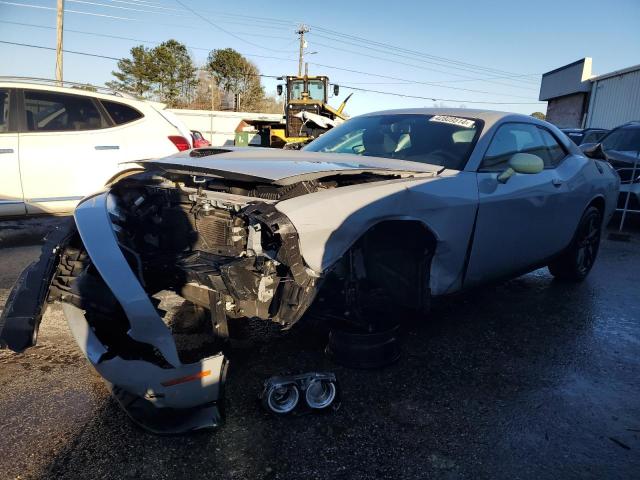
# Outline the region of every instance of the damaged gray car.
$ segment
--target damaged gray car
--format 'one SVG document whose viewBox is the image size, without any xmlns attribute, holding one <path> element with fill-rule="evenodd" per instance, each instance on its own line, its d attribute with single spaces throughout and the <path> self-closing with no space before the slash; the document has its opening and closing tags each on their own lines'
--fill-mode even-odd
<svg viewBox="0 0 640 480">
<path fill-rule="evenodd" d="M 374 113 L 348 120 L 299 151 L 199 148 L 121 172 L 104 190 L 82 200 L 68 225 L 52 233 L 40 258 L 18 280 L 0 320 L 0 337 L 5 346 L 19 352 L 35 344 L 39 321 L 48 302 L 60 301 L 74 337 L 90 362 L 107 381 L 120 404 L 135 421 L 156 432 L 179 432 L 217 425 L 227 362 L 221 351 L 183 364 L 172 333 L 157 306 L 157 292 L 171 291 L 209 313 L 211 337 L 226 339 L 234 322 L 265 321 L 287 330 L 302 320 L 312 304 L 331 318 L 341 318 L 366 329 L 377 312 L 388 318 L 408 310 L 424 316 L 432 297 L 450 294 L 486 282 L 512 277 L 546 265 L 556 278 L 583 281 L 596 260 L 602 227 L 614 211 L 620 178 L 606 162 L 586 158 L 564 134 L 550 124 L 528 116 L 476 110 L 411 109 Z"/>
</svg>

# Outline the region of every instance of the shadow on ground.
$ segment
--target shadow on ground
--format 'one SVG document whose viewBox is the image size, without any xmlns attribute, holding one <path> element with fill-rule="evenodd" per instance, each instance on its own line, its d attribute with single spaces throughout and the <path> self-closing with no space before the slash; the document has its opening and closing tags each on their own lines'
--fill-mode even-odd
<svg viewBox="0 0 640 480">
<path fill-rule="evenodd" d="M 235 343 L 227 389 L 226 424 L 217 430 L 179 437 L 155 437 L 134 426 L 103 390 L 84 425 L 56 451 L 49 464 L 32 476 L 42 478 L 459 478 L 630 478 L 640 470 L 640 304 L 636 295 L 640 253 L 639 243 L 604 242 L 598 262 L 587 281 L 577 286 L 555 282 L 544 269 L 500 285 L 486 287 L 440 301 L 428 319 L 418 319 L 406 329 L 403 356 L 396 365 L 377 371 L 354 371 L 332 365 L 323 354 L 323 339 L 302 328 L 283 336 L 274 332 Z M 342 387 L 343 403 L 336 413 L 279 418 L 264 413 L 256 399 L 263 379 L 277 373 L 325 369 L 336 371 Z"/>
</svg>

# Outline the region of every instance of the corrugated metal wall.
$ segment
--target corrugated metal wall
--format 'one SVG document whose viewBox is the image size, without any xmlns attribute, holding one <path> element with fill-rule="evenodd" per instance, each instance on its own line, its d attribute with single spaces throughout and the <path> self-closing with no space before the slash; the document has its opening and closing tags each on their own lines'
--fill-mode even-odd
<svg viewBox="0 0 640 480">
<path fill-rule="evenodd" d="M 592 89 L 588 115 L 585 127 L 604 128 L 610 129 L 632 120 L 640 120 L 640 70 L 631 72 L 599 80 L 595 82 Z"/>
</svg>

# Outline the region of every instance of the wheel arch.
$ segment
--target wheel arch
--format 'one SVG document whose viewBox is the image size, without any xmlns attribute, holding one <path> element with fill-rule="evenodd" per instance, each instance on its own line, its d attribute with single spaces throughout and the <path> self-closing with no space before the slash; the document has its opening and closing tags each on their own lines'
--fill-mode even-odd
<svg viewBox="0 0 640 480">
<path fill-rule="evenodd" d="M 366 279 L 376 286 L 385 289 L 395 303 L 415 309 L 423 310 L 428 303 L 430 291 L 431 264 L 437 249 L 438 237 L 431 227 L 419 219 L 404 216 L 383 218 L 368 226 L 342 253 L 332 268 L 348 268 L 347 265 L 361 265 Z M 361 258 L 354 262 L 349 260 L 355 254 Z"/>
<path fill-rule="evenodd" d="M 600 195 L 597 195 L 590 201 L 586 208 L 593 206 L 599 210 L 604 220 L 606 205 L 606 204 L 604 196 Z"/>
<path fill-rule="evenodd" d="M 340 261 L 346 255 L 360 242 L 373 235 L 381 230 L 393 230 L 400 229 L 400 233 L 407 233 L 406 231 L 412 229 L 423 234 L 422 238 L 432 246 L 432 254 L 434 254 L 440 238 L 432 227 L 422 220 L 414 217 L 406 216 L 393 216 L 381 218 L 367 225 L 359 234 L 354 236 L 352 241 L 343 247 L 336 257 L 334 264 Z"/>
<path fill-rule="evenodd" d="M 145 170 L 143 167 L 137 166 L 136 167 L 128 168 L 124 170 L 118 172 L 111 177 L 105 184 L 106 187 L 109 187 L 126 177 L 130 176 L 134 174 L 144 172 Z"/>
</svg>

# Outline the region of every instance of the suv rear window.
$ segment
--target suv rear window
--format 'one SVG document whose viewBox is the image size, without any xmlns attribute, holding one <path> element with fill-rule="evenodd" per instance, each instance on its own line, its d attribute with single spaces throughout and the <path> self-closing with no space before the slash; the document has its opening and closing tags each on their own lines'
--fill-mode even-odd
<svg viewBox="0 0 640 480">
<path fill-rule="evenodd" d="M 0 133 L 4 133 L 9 131 L 9 122 L 10 100 L 10 94 L 9 90 L 0 89 Z"/>
<path fill-rule="evenodd" d="M 127 105 L 116 102 L 114 102 L 103 100 L 100 101 L 116 125 L 120 125 L 137 120 L 143 117 L 143 114 L 137 110 Z"/>
<path fill-rule="evenodd" d="M 70 131 L 80 131 L 100 129 L 108 126 L 91 98 L 81 96 L 37 91 L 24 91 L 27 126 L 27 130 L 35 132 Z"/>
</svg>

